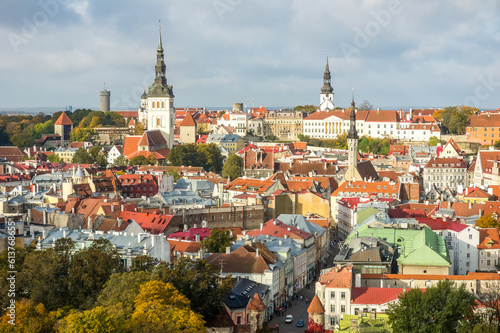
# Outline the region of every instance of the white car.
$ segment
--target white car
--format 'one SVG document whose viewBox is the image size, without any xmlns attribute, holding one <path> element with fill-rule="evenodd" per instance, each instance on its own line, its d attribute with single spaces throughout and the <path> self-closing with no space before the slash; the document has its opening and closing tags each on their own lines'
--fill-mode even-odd
<svg viewBox="0 0 500 333">
<path fill-rule="evenodd" d="M 287 315 L 285 320 L 286 321 L 284 322 L 288 324 L 293 322 L 293 316 L 291 315 Z"/>
</svg>

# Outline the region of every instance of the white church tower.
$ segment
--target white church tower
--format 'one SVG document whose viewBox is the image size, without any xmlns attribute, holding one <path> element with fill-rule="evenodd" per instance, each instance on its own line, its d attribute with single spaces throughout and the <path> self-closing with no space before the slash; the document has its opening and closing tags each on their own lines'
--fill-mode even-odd
<svg viewBox="0 0 500 333">
<path fill-rule="evenodd" d="M 159 39 L 159 43 L 157 51 L 157 61 L 155 67 L 155 79 L 153 85 L 150 86 L 147 95 L 146 105 L 147 111 L 147 130 L 160 130 L 162 133 L 167 143 L 167 148 L 172 148 L 174 141 L 174 130 L 175 114 L 173 88 L 171 85 L 167 85 L 166 70 L 166 66 L 164 60 L 164 51 L 162 46 L 161 31 L 161 27 L 160 25 Z M 141 99 L 141 105 L 144 100 L 144 95 Z"/>
<path fill-rule="evenodd" d="M 334 110 L 335 106 L 333 100 L 334 96 L 333 89 L 331 85 L 331 76 L 329 68 L 328 60 L 328 56 L 327 55 L 326 62 L 326 66 L 323 79 L 324 83 L 321 89 L 320 98 L 320 111 L 325 111 Z"/>
</svg>

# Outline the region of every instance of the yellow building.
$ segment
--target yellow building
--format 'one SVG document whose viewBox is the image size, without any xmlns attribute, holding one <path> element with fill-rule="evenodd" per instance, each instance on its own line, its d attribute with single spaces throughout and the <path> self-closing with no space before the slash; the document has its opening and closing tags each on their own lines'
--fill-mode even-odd
<svg viewBox="0 0 500 333">
<path fill-rule="evenodd" d="M 58 156 L 61 160 L 62 162 L 67 163 L 71 163 L 74 155 L 78 149 L 76 148 L 56 148 L 53 153 Z"/>
</svg>

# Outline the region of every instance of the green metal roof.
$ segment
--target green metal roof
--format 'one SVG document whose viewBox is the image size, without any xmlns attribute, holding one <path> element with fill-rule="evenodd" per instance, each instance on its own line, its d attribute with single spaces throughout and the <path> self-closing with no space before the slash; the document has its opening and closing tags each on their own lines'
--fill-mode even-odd
<svg viewBox="0 0 500 333">
<path fill-rule="evenodd" d="M 367 224 L 362 224 L 347 237 L 346 243 L 356 236 L 356 231 L 359 237 L 369 237 L 371 236 L 385 240 L 394 247 L 401 247 L 400 255 L 397 261 L 402 264 L 407 265 L 414 265 L 451 266 L 446 244 L 444 237 L 434 233 L 428 226 L 423 226 L 419 229 L 415 229 L 411 228 L 407 229 L 390 227 L 382 228 L 370 228 Z"/>
</svg>

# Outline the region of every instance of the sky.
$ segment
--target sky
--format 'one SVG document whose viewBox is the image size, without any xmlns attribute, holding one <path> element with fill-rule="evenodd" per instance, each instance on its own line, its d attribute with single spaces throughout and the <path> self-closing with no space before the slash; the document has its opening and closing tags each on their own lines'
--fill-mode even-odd
<svg viewBox="0 0 500 333">
<path fill-rule="evenodd" d="M 139 108 L 141 94 L 153 81 L 160 19 L 168 82 L 173 86 L 176 107 L 229 107 L 237 101 L 249 107 L 294 106 L 308 104 L 318 105 L 326 59 L 328 54 L 336 106 L 349 107 L 354 86 L 357 105 L 367 99 L 375 108 L 442 107 L 454 105 L 469 105 L 484 109 L 500 108 L 500 2 L 496 0 L 388 0 L 250 0 L 35 0 L 31 1 L 1 0 L 0 8 L 0 107 L 99 107 L 99 90 L 105 86 L 111 93 L 112 110 L 131 110 Z"/>
</svg>

